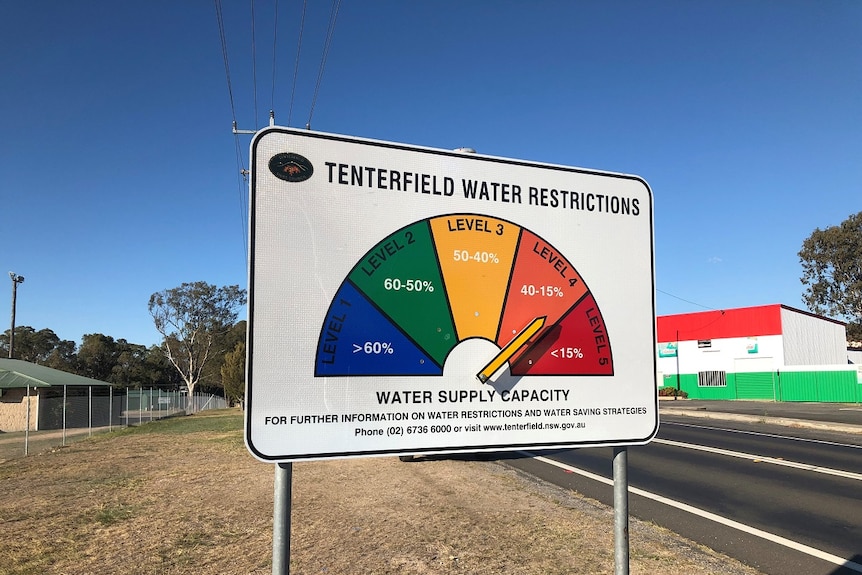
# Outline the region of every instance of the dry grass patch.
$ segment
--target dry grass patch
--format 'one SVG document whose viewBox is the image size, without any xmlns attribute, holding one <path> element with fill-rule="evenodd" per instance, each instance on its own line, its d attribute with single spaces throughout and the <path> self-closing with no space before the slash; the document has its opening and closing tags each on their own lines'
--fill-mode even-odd
<svg viewBox="0 0 862 575">
<path fill-rule="evenodd" d="M 228 410 L 159 422 L 88 439 L 62 449 L 0 464 L 0 533 L 5 543 L 1 575 L 271 574 L 274 466 L 255 461 L 243 447 L 241 413 Z M 535 482 L 502 464 L 439 457 L 404 463 L 393 457 L 294 463 L 291 574 L 526 574 L 613 574 L 613 511 L 569 492 Z M 633 520 L 631 526 L 631 572 L 655 575 L 752 575 L 756 572 L 662 530 Z"/>
</svg>

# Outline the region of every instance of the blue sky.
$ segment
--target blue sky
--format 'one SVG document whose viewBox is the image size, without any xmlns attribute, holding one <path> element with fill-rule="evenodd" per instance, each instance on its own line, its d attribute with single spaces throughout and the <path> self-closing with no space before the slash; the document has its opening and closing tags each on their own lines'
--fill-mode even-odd
<svg viewBox="0 0 862 575">
<path fill-rule="evenodd" d="M 332 4 L 310 1 L 297 60 L 302 1 L 279 0 L 266 0 L 251 3 L 223 1 L 234 115 L 241 129 L 265 128 L 271 108 L 277 124 L 317 130 L 439 148 L 474 147 L 479 153 L 640 175 L 654 194 L 657 309 L 659 315 L 775 303 L 804 308 L 797 251 L 814 229 L 835 225 L 862 209 L 862 43 L 862 3 L 855 0 L 811 1 L 773 0 L 567 2 L 342 0 L 317 97 L 311 110 Z M 62 338 L 79 342 L 84 334 L 99 333 L 149 346 L 160 341 L 146 307 L 151 293 L 192 281 L 247 286 L 247 189 L 238 172 L 248 165 L 249 137 L 231 134 L 232 109 L 213 1 L 71 2 L 4 2 L 0 8 L 0 110 L 4 122 L 0 147 L 0 207 L 6 223 L 0 268 L 26 276 L 18 291 L 17 324 L 52 329 Z"/>
</svg>

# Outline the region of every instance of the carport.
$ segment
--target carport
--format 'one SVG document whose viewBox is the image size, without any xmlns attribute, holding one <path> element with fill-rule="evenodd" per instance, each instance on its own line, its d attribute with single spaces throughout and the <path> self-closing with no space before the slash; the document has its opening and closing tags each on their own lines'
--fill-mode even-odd
<svg viewBox="0 0 862 575">
<path fill-rule="evenodd" d="M 0 431 L 4 432 L 41 430 L 93 426 L 94 420 L 103 421 L 102 425 L 108 425 L 119 413 L 113 414 L 113 391 L 110 383 L 15 359 L 0 359 Z"/>
</svg>

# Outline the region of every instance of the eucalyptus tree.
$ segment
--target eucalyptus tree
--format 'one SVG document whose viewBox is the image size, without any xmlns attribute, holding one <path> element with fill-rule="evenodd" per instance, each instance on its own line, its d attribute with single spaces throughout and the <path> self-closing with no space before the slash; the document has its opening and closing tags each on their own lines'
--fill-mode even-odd
<svg viewBox="0 0 862 575">
<path fill-rule="evenodd" d="M 231 405 L 244 400 L 245 386 L 245 369 L 246 347 L 244 342 L 241 341 L 236 343 L 234 349 L 225 354 L 220 370 L 225 397 L 229 401 Z"/>
<path fill-rule="evenodd" d="M 54 352 L 60 347 L 60 353 L 67 355 L 70 349 L 74 353 L 75 343 L 67 340 L 61 340 L 53 330 L 45 328 L 37 331 L 32 326 L 15 326 L 15 345 L 15 359 L 46 365 Z M 11 331 L 8 329 L 0 335 L 0 349 L 5 357 L 7 356 Z"/>
<path fill-rule="evenodd" d="M 848 338 L 862 341 L 862 211 L 850 216 L 838 225 L 828 227 L 822 230 L 817 227 L 803 243 L 802 248 L 798 254 L 803 270 L 801 281 L 806 287 L 803 299 L 811 311 L 846 321 Z"/>
<path fill-rule="evenodd" d="M 157 330 L 163 336 L 162 351 L 177 371 L 188 389 L 189 394 L 193 394 L 214 354 L 214 348 L 217 340 L 232 329 L 237 319 L 240 308 L 246 304 L 246 292 L 237 285 L 219 287 L 200 281 L 188 283 L 152 294 L 149 299 L 148 308 Z"/>
<path fill-rule="evenodd" d="M 117 343 L 112 337 L 99 333 L 93 334 L 84 334 L 77 353 L 76 372 L 81 375 L 105 382 L 110 381 L 119 354 Z"/>
</svg>

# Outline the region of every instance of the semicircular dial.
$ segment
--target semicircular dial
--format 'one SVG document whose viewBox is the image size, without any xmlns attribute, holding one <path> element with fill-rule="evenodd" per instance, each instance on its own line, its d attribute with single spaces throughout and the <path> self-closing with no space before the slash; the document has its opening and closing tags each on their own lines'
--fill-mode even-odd
<svg viewBox="0 0 862 575">
<path fill-rule="evenodd" d="M 506 220 L 478 214 L 456 213 L 419 220 L 383 238 L 356 263 L 335 294 L 322 325 L 316 351 L 314 375 L 318 377 L 381 376 L 441 376 L 447 356 L 460 343 L 473 337 L 489 340 L 500 348 L 500 367 L 507 364 L 512 375 L 613 375 L 613 355 L 604 320 L 594 297 L 571 261 L 536 233 Z"/>
</svg>

